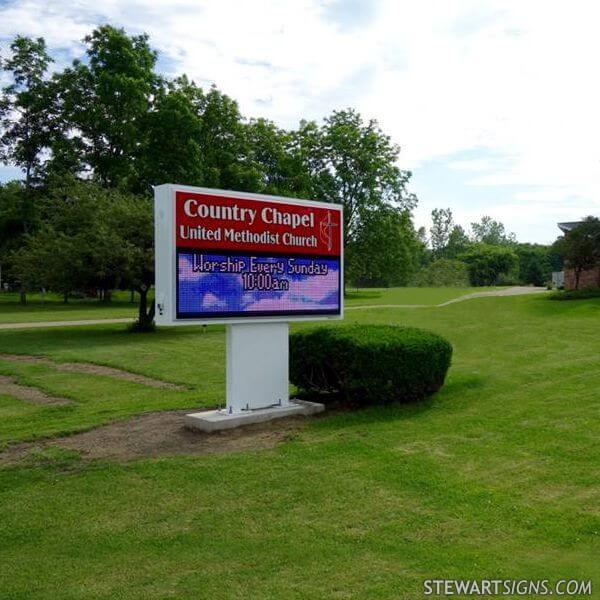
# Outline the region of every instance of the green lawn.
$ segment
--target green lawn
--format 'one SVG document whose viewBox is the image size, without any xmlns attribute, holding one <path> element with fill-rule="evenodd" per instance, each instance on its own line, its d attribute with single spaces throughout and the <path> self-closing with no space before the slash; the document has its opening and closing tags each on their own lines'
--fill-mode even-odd
<svg viewBox="0 0 600 600">
<path fill-rule="evenodd" d="M 65 304 L 62 298 L 54 294 L 27 294 L 27 304 L 21 305 L 18 301 L 18 293 L 0 292 L 0 323 L 12 323 L 31 322 L 113 318 L 135 317 L 137 313 L 137 303 L 139 296 L 135 294 L 135 303 L 130 303 L 130 292 L 113 292 L 113 299 L 109 302 L 100 302 L 94 299 L 71 299 Z"/>
<path fill-rule="evenodd" d="M 15 323 L 93 319 L 132 318 L 136 317 L 138 296 L 135 294 L 135 303 L 131 304 L 129 292 L 114 292 L 112 301 L 106 303 L 91 299 L 70 299 L 66 305 L 60 297 L 54 294 L 28 294 L 26 306 L 18 303 L 18 293 L 0 292 L 0 323 Z M 378 304 L 413 304 L 435 305 L 468 293 L 496 289 L 496 288 L 378 288 L 358 290 L 349 289 L 345 302 L 347 306 Z"/>
<path fill-rule="evenodd" d="M 376 288 L 355 290 L 351 287 L 347 291 L 346 306 L 383 304 L 414 305 L 436 305 L 469 293 L 494 290 L 500 288 L 492 287 L 443 288 L 432 288 L 406 287 L 404 288 Z"/>
<path fill-rule="evenodd" d="M 346 322 L 398 323 L 425 327 L 445 335 L 455 346 L 454 360 L 445 388 L 426 403 L 331 414 L 317 420 L 274 449 L 232 454 L 139 460 L 126 463 L 80 460 L 63 450 L 17 466 L 0 468 L 0 589 L 2 598 L 142 598 L 299 598 L 421 598 L 424 578 L 593 579 L 596 592 L 600 585 L 600 417 L 600 299 L 553 303 L 544 295 L 469 300 L 442 308 L 361 310 L 348 312 Z M 103 377 L 56 372 L 45 365 L 17 364 L 0 360 L 0 373 L 75 401 L 65 407 L 34 407 L 8 397 L 0 397 L 0 439 L 3 443 L 84 429 L 143 411 L 192 406 L 211 406 L 224 397 L 224 328 L 161 330 L 157 334 L 135 335 L 123 333 L 123 326 L 102 326 L 54 330 L 0 331 L 0 352 L 43 354 L 58 360 L 95 361 L 188 385 L 187 391 L 156 390 Z M 405 290 L 385 290 L 394 300 L 379 303 L 439 303 L 439 297 L 422 302 Z"/>
</svg>

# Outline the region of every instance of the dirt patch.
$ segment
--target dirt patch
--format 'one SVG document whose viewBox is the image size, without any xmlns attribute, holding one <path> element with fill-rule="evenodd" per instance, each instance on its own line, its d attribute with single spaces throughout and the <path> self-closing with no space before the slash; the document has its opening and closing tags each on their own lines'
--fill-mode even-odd
<svg viewBox="0 0 600 600">
<path fill-rule="evenodd" d="M 89 363 L 60 363 L 44 357 L 25 355 L 21 355 L 0 353 L 0 359 L 15 362 L 34 364 L 42 364 L 59 371 L 100 375 L 134 382 L 151 387 L 164 389 L 179 390 L 187 389 L 183 386 L 167 382 L 115 368 Z"/>
<path fill-rule="evenodd" d="M 58 406 L 70 404 L 70 400 L 64 398 L 54 397 L 49 395 L 37 388 L 19 384 L 11 377 L 0 375 L 0 394 L 6 395 L 31 403 L 36 404 Z"/>
<path fill-rule="evenodd" d="M 191 410 L 179 410 L 144 414 L 127 420 L 114 423 L 67 437 L 34 443 L 26 443 L 11 445 L 0 453 L 0 464 L 13 464 L 24 459 L 33 452 L 55 447 L 79 451 L 85 459 L 108 459 L 122 461 L 149 458 L 190 455 L 202 455 L 256 450 L 272 448 L 291 437 L 306 425 L 306 417 L 295 417 L 267 422 L 214 433 L 205 433 L 185 428 L 183 416 Z"/>
</svg>

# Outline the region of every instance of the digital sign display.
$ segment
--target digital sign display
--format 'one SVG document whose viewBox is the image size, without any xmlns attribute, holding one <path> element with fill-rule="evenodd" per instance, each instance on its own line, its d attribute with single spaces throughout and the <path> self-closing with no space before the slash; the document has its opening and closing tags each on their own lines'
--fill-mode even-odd
<svg viewBox="0 0 600 600">
<path fill-rule="evenodd" d="M 202 318 L 214 316 L 230 317 L 248 314 L 259 316 L 310 314 L 338 314 L 340 309 L 340 258 L 327 258 L 218 254 L 193 251 L 178 251 L 177 300 L 177 318 Z"/>
<path fill-rule="evenodd" d="M 157 249 L 157 321 L 160 325 L 175 321 L 243 320 L 247 318 L 277 318 L 284 320 L 305 317 L 340 317 L 342 312 L 343 251 L 342 238 L 343 220 L 341 206 L 323 203 L 170 185 L 158 187 L 155 198 Z M 167 269 L 172 269 L 168 277 L 164 274 Z"/>
</svg>

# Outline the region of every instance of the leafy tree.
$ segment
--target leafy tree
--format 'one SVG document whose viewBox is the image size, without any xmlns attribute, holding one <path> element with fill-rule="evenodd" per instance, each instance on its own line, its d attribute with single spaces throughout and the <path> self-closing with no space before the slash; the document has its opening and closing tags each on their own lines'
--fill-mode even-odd
<svg viewBox="0 0 600 600">
<path fill-rule="evenodd" d="M 538 286 L 544 286 L 551 278 L 552 266 L 549 254 L 549 247 L 535 244 L 520 244 L 515 247 L 515 251 L 518 257 L 519 263 L 519 277 L 522 283 L 527 284 L 532 284 Z"/>
<path fill-rule="evenodd" d="M 579 290 L 580 277 L 582 272 L 595 267 L 600 266 L 600 219 L 589 215 L 582 223 L 569 231 L 555 242 L 554 248 L 563 256 L 568 267 L 573 269 L 575 274 L 575 288 Z M 600 288 L 600 273 L 598 284 Z"/>
<path fill-rule="evenodd" d="M 258 176 L 248 159 L 250 151 L 242 117 L 237 102 L 221 92 L 213 85 L 207 94 L 197 94 L 197 98 L 202 124 L 199 141 L 203 152 L 204 168 L 204 181 L 206 186 L 227 189 L 237 189 L 247 191 L 256 189 Z"/>
<path fill-rule="evenodd" d="M 445 258 L 454 259 L 467 250 L 471 243 L 468 236 L 460 225 L 455 225 L 452 229 L 448 237 L 448 241 L 444 253 Z"/>
<path fill-rule="evenodd" d="M 391 206 L 385 206 L 372 210 L 368 210 L 361 216 L 359 228 L 353 240 L 349 242 L 345 252 L 349 255 L 347 279 L 358 285 L 377 286 L 406 285 L 416 270 L 418 258 L 418 239 L 411 220 L 410 213 Z"/>
<path fill-rule="evenodd" d="M 475 286 L 488 286 L 496 284 L 501 276 L 509 273 L 516 268 L 518 261 L 517 255 L 511 248 L 500 246 L 493 246 L 486 244 L 474 244 L 464 253 L 458 258 L 468 265 L 470 283 Z"/>
<path fill-rule="evenodd" d="M 38 227 L 40 220 L 36 205 L 36 195 L 25 189 L 21 182 L 15 181 L 0 186 L 0 269 L 2 269 L 2 278 L 3 282 L 9 281 L 13 283 L 21 283 L 14 269 L 14 253 L 20 246 L 26 234 L 32 232 Z M 26 301 L 25 286 L 20 285 L 20 302 L 25 305 Z"/>
<path fill-rule="evenodd" d="M 44 38 L 32 39 L 18 35 L 10 45 L 11 57 L 0 61 L 0 67 L 11 75 L 12 83 L 3 88 L 0 98 L 0 159 L 5 163 L 15 165 L 23 169 L 25 176 L 25 185 L 28 190 L 39 177 L 43 161 L 43 150 L 48 144 L 50 132 L 49 119 L 50 96 L 45 74 L 52 60 L 47 52 Z"/>
<path fill-rule="evenodd" d="M 25 236 L 23 245 L 13 256 L 14 264 L 13 268 L 24 288 L 30 290 L 50 290 L 63 295 L 64 303 L 68 302 L 69 294 L 85 283 L 81 276 L 84 271 L 84 257 L 78 248 L 77 239 L 64 234 L 46 223 L 36 233 Z"/>
<path fill-rule="evenodd" d="M 294 144 L 295 156 L 300 158 L 296 181 L 307 188 L 309 197 L 323 201 L 339 203 L 344 206 L 344 247 L 350 247 L 353 242 L 361 243 L 360 238 L 364 236 L 365 226 L 361 219 L 371 218 L 376 210 L 385 211 L 387 206 L 394 206 L 402 212 L 411 210 L 416 205 L 416 196 L 408 193 L 406 188 L 411 172 L 401 170 L 397 165 L 399 147 L 393 144 L 388 136 L 384 134 L 374 119 L 366 123 L 357 112 L 349 109 L 335 112 L 325 120 L 323 126 L 319 127 L 312 123 L 303 122 L 295 136 Z M 352 251 L 346 254 L 345 267 L 350 274 L 360 271 L 359 265 L 353 265 L 352 261 L 359 260 L 359 255 Z"/>
<path fill-rule="evenodd" d="M 101 299 L 108 300 L 112 290 L 119 287 L 124 281 L 129 268 L 129 244 L 138 242 L 124 240 L 114 221 L 119 212 L 119 205 L 128 195 L 119 192 L 105 190 L 89 182 L 67 182 L 51 191 L 44 200 L 41 217 L 45 225 L 35 233 L 25 237 L 25 242 L 15 256 L 19 278 L 30 289 L 48 288 L 66 295 L 75 290 L 88 292 L 95 289 Z"/>
<path fill-rule="evenodd" d="M 140 143 L 141 125 L 149 111 L 152 99 L 160 80 L 153 71 L 156 60 L 156 52 L 149 47 L 147 35 L 129 36 L 123 30 L 104 24 L 85 38 L 87 59 L 85 63 L 75 59 L 72 66 L 64 71 L 57 80 L 61 110 L 64 118 L 76 134 L 69 138 L 71 145 L 81 149 L 82 163 L 102 185 L 135 187 L 136 171 L 136 160 Z"/>
<path fill-rule="evenodd" d="M 245 131 L 251 164 L 256 174 L 254 191 L 266 194 L 296 196 L 298 191 L 298 174 L 303 165 L 294 154 L 293 137 L 290 133 L 278 127 L 272 122 L 265 119 L 252 119 L 245 127 Z"/>
<path fill-rule="evenodd" d="M 128 194 L 118 194 L 113 197 L 112 208 L 107 217 L 108 227 L 114 231 L 118 238 L 124 255 L 124 263 L 120 287 L 124 289 L 135 289 L 140 296 L 137 325 L 137 330 L 142 331 L 152 330 L 155 311 L 155 302 L 148 302 L 148 294 L 154 281 L 154 235 L 153 208 L 151 199 L 145 196 L 141 197 Z"/>
<path fill-rule="evenodd" d="M 416 204 L 416 197 L 408 193 L 406 188 L 411 172 L 401 170 L 397 165 L 400 150 L 381 130 L 374 119 L 365 124 L 362 118 L 355 110 L 334 111 L 331 116 L 327 117 L 320 133 L 315 136 L 317 151 L 313 154 L 317 162 L 315 171 L 316 197 L 322 200 L 344 204 L 344 231 L 346 242 L 353 239 L 362 215 L 385 204 L 392 204 L 403 210 L 411 210 Z"/>
<path fill-rule="evenodd" d="M 171 85 L 160 90 L 154 100 L 152 109 L 142 120 L 141 128 L 144 130 L 143 141 L 138 150 L 139 191 L 148 193 L 153 185 L 174 182 L 190 185 L 203 185 L 203 156 L 200 140 L 202 129 L 202 121 L 190 96 L 183 90 Z"/>
<path fill-rule="evenodd" d="M 448 244 L 450 235 L 453 229 L 453 217 L 451 209 L 447 208 L 448 209 L 434 209 L 431 214 L 432 220 L 432 226 L 430 229 L 430 234 L 431 244 L 434 255 L 441 256 Z"/>
<path fill-rule="evenodd" d="M 479 222 L 470 223 L 473 234 L 474 241 L 483 244 L 499 246 L 512 245 L 516 243 L 516 238 L 514 233 L 507 233 L 504 225 L 500 222 L 494 220 L 488 216 L 483 216 Z"/>
<path fill-rule="evenodd" d="M 415 280 L 416 285 L 422 287 L 467 287 L 469 284 L 469 275 L 467 266 L 464 262 L 456 260 L 442 258 L 433 262 L 419 272 Z"/>
</svg>

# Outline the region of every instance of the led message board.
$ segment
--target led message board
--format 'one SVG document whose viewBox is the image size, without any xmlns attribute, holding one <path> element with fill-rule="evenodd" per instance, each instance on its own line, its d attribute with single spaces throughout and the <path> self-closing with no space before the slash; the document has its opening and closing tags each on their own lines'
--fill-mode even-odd
<svg viewBox="0 0 600 600">
<path fill-rule="evenodd" d="M 156 269 L 157 324 L 174 324 L 196 322 L 239 322 L 253 320 L 289 321 L 297 319 L 340 318 L 343 311 L 342 210 L 339 205 L 301 200 L 166 184 L 155 189 Z"/>
</svg>

